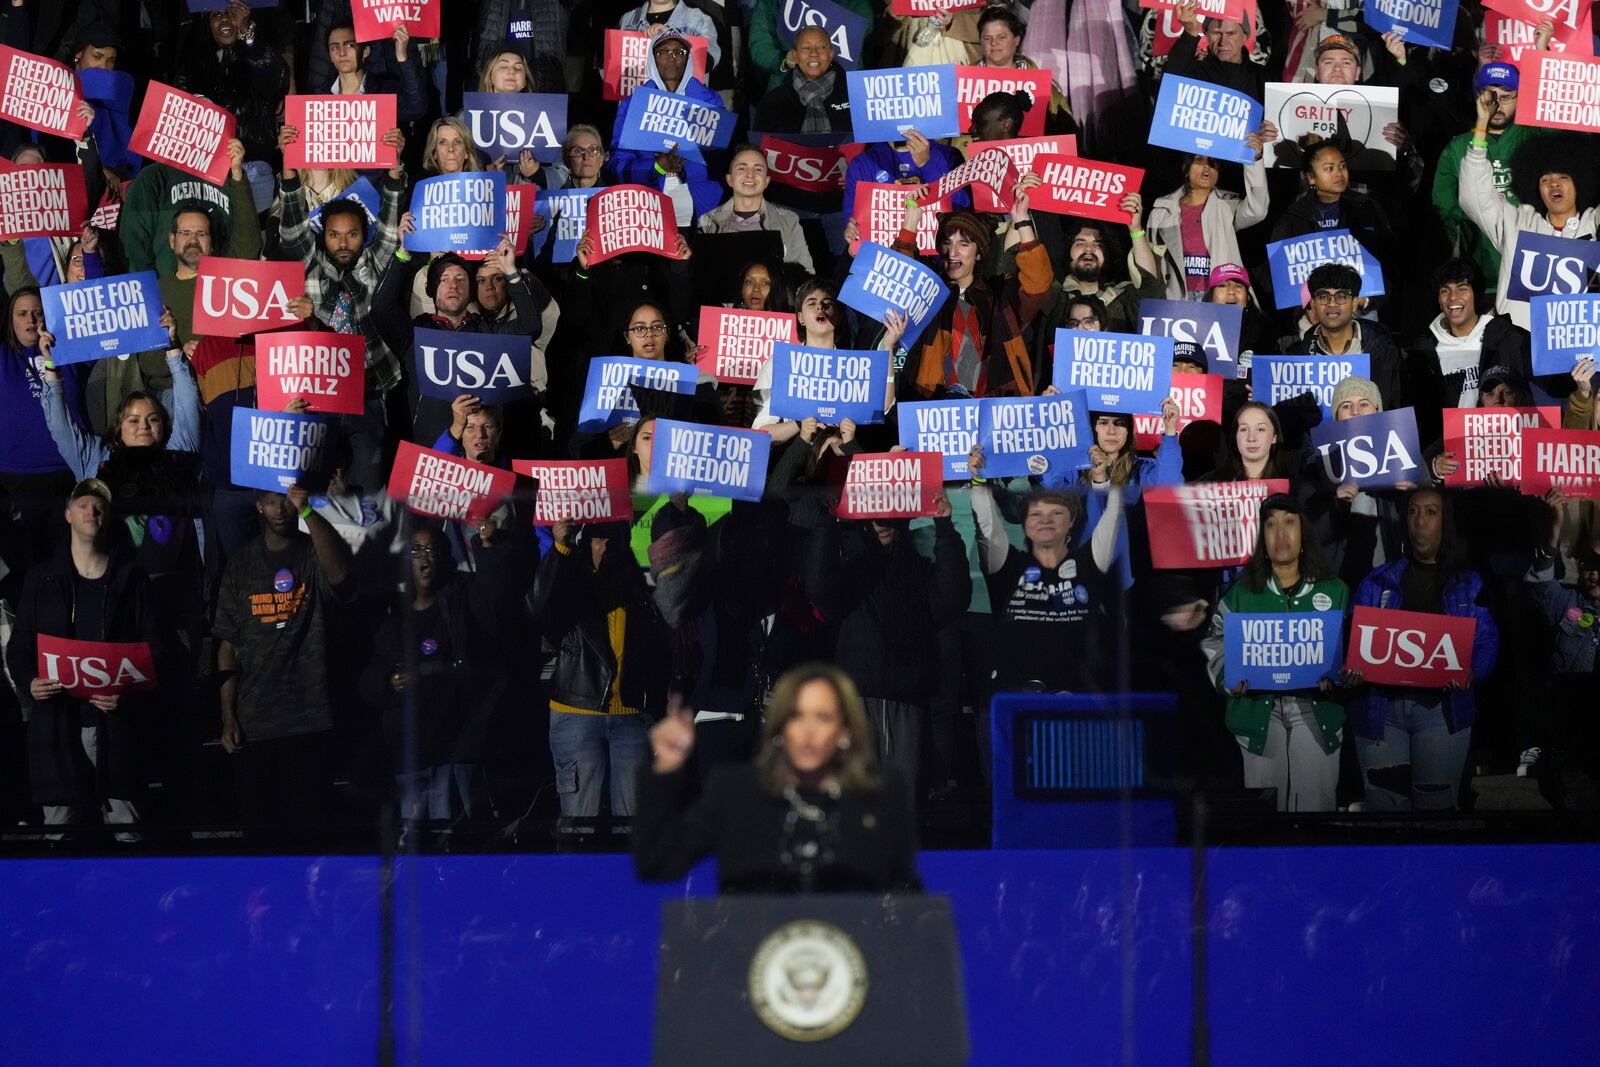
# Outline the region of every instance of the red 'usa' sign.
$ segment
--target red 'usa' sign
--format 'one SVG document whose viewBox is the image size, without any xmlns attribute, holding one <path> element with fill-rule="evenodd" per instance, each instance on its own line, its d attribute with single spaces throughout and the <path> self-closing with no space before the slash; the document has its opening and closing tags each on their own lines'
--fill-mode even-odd
<svg viewBox="0 0 1600 1067">
<path fill-rule="evenodd" d="M 82 136 L 88 124 L 78 112 L 83 99 L 73 71 L 65 65 L 27 52 L 0 45 L 0 118 L 34 130 L 75 140 Z"/>
<path fill-rule="evenodd" d="M 512 460 L 514 473 L 537 479 L 533 522 L 535 526 L 550 525 L 565 520 L 588 523 L 632 520 L 633 511 L 626 459 L 564 461 Z"/>
<path fill-rule="evenodd" d="M 796 316 L 789 313 L 755 311 L 707 306 L 701 310 L 697 340 L 704 350 L 698 361 L 700 368 L 722 383 L 754 385 L 761 367 L 770 358 L 775 342 L 797 342 Z"/>
<path fill-rule="evenodd" d="M 411 36 L 422 38 L 438 38 L 440 34 L 440 0 L 351 0 L 351 11 L 356 40 L 360 42 L 380 41 L 392 37 L 397 26 L 404 25 Z"/>
<path fill-rule="evenodd" d="M 193 310 L 194 330 L 197 336 L 238 337 L 304 321 L 289 309 L 289 301 L 305 295 L 305 271 L 302 263 L 240 260 L 222 257 L 202 257 L 199 263 Z"/>
<path fill-rule="evenodd" d="M 80 165 L 48 164 L 15 165 L 0 160 L 0 240 L 30 237 L 78 235 L 89 214 L 84 176 Z"/>
<path fill-rule="evenodd" d="M 39 634 L 37 638 L 38 672 L 40 677 L 59 681 L 70 695 L 80 698 L 151 690 L 157 686 L 157 678 L 150 646 L 146 643 L 99 642 L 83 641 Z"/>
<path fill-rule="evenodd" d="M 1232 482 L 1205 483 L 1149 488 L 1144 493 L 1152 561 L 1156 569 L 1208 568 L 1240 565 L 1247 561 L 1253 550 L 1259 526 L 1260 502 L 1271 494 L 1288 492 L 1288 480 L 1275 479 Z"/>
<path fill-rule="evenodd" d="M 1470 682 L 1472 651 L 1477 619 L 1359 606 L 1354 608 L 1345 668 L 1359 672 L 1366 683 L 1441 688 L 1453 682 Z"/>
<path fill-rule="evenodd" d="M 760 141 L 760 147 L 766 156 L 769 173 L 774 181 L 801 190 L 820 193 L 835 192 L 843 188 L 849 160 L 839 147 L 799 145 L 773 136 L 763 136 Z"/>
<path fill-rule="evenodd" d="M 230 169 L 226 145 L 236 137 L 236 120 L 230 112 L 166 85 L 152 80 L 128 145 L 131 151 L 217 184 L 222 184 Z"/>
</svg>

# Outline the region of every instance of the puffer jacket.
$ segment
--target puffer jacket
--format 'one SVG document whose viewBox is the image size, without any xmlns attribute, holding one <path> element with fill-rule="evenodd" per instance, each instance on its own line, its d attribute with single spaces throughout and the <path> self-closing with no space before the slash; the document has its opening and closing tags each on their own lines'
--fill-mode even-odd
<svg viewBox="0 0 1600 1067">
<path fill-rule="evenodd" d="M 1487 677 L 1497 660 L 1499 645 L 1498 629 L 1490 613 L 1479 601 L 1484 583 L 1476 572 L 1466 571 L 1443 588 L 1445 615 L 1461 618 L 1474 618 L 1477 622 L 1471 659 L 1473 684 Z M 1353 606 L 1400 610 L 1402 579 L 1410 560 L 1400 559 L 1377 568 L 1363 580 L 1357 591 Z M 1389 703 L 1398 687 L 1367 685 L 1360 690 L 1351 703 L 1354 726 L 1361 737 L 1381 740 Z M 1443 692 L 1444 711 L 1453 733 L 1471 725 L 1476 716 L 1476 698 L 1472 688 Z"/>
</svg>

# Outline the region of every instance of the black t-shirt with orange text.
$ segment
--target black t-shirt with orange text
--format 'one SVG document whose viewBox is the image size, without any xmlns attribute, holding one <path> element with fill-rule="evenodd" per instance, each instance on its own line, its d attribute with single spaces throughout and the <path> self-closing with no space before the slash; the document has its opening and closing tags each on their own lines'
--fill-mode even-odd
<svg viewBox="0 0 1600 1067">
<path fill-rule="evenodd" d="M 297 537 L 282 551 L 269 553 L 261 537 L 252 541 L 229 563 L 222 579 L 213 634 L 235 646 L 239 661 L 238 716 L 247 741 L 295 736 L 333 728 L 328 698 L 326 627 L 329 593 L 309 538 Z"/>
</svg>

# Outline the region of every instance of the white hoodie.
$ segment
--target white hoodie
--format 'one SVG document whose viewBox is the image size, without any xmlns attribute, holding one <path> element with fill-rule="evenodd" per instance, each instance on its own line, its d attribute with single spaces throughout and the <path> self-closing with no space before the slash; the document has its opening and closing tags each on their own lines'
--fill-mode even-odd
<svg viewBox="0 0 1600 1067">
<path fill-rule="evenodd" d="M 1480 315 L 1473 329 L 1464 338 L 1453 335 L 1444 324 L 1444 315 L 1442 311 L 1430 324 L 1429 328 L 1437 342 L 1437 353 L 1442 374 L 1462 373 L 1462 385 L 1460 397 L 1454 406 L 1461 408 L 1477 407 L 1479 394 L 1479 382 L 1478 378 L 1483 334 L 1494 313 L 1488 312 Z"/>
</svg>

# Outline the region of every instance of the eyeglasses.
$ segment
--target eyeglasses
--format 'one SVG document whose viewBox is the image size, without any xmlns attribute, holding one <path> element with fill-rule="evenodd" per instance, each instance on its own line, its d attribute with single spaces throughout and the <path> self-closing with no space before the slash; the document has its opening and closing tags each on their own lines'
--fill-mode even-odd
<svg viewBox="0 0 1600 1067">
<path fill-rule="evenodd" d="M 1316 303 L 1326 305 L 1348 303 L 1354 298 L 1354 294 L 1348 290 L 1341 289 L 1334 291 L 1323 290 L 1313 294 L 1313 299 Z"/>
<path fill-rule="evenodd" d="M 597 157 L 603 154 L 604 149 L 599 146 L 574 146 L 566 150 L 568 156 L 582 158 Z"/>
<path fill-rule="evenodd" d="M 428 545 L 412 545 L 409 550 L 410 556 L 414 558 L 431 559 L 436 557 L 439 553 L 436 547 Z"/>
<path fill-rule="evenodd" d="M 202 231 L 196 230 L 178 230 L 174 232 L 176 237 L 187 239 L 209 240 L 210 235 L 209 230 Z"/>
<path fill-rule="evenodd" d="M 665 334 L 669 328 L 665 321 L 646 324 L 637 324 L 627 327 L 627 332 L 633 336 L 640 337 L 650 334 Z"/>
<path fill-rule="evenodd" d="M 658 57 L 666 56 L 670 58 L 681 59 L 686 58 L 689 54 L 689 50 L 679 47 L 677 48 L 666 48 L 657 50 L 654 54 Z"/>
<path fill-rule="evenodd" d="M 1069 328 L 1082 328 L 1099 325 L 1099 321 L 1097 316 L 1091 314 L 1083 317 L 1075 318 L 1070 317 L 1066 320 Z"/>
</svg>

